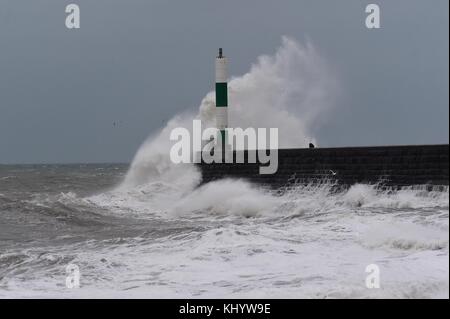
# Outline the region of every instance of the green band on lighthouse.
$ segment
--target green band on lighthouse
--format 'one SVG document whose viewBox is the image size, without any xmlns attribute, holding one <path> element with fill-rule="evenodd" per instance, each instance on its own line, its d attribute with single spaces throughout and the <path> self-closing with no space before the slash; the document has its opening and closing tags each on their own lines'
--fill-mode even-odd
<svg viewBox="0 0 450 319">
<path fill-rule="evenodd" d="M 215 84 L 216 100 L 216 106 L 219 107 L 225 107 L 228 105 L 227 90 L 227 84 L 226 82 L 224 83 L 217 83 Z"/>
</svg>

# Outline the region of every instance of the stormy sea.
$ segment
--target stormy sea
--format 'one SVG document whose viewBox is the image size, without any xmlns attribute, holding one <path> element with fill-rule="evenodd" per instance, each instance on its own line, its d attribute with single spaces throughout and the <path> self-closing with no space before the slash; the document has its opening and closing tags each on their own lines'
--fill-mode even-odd
<svg viewBox="0 0 450 319">
<path fill-rule="evenodd" d="M 0 167 L 0 298 L 24 297 L 89 298 L 115 297 L 134 298 L 206 297 L 335 298 L 448 298 L 449 284 L 448 225 L 449 191 L 428 191 L 420 188 L 411 188 L 398 191 L 377 191 L 376 186 L 356 185 L 341 193 L 332 193 L 328 185 L 300 186 L 279 195 L 242 181 L 224 180 L 187 191 L 169 183 L 155 182 L 132 188 L 115 188 L 127 172 L 127 165 L 37 165 Z M 368 264 L 377 264 L 380 270 L 380 289 L 367 289 L 365 281 Z M 80 288 L 66 288 L 66 266 L 76 264 L 80 271 Z"/>
<path fill-rule="evenodd" d="M 194 164 L 174 164 L 169 160 L 170 132 L 175 127 L 191 127 L 193 119 L 201 119 L 205 126 L 214 125 L 214 96 L 212 91 L 205 96 L 198 110 L 175 116 L 142 144 L 130 164 L 82 164 L 0 165 L 0 298 L 449 298 L 449 188 L 432 190 L 420 185 L 394 190 L 382 189 L 374 185 L 357 184 L 339 192 L 330 184 L 299 185 L 276 191 L 241 180 L 225 179 L 201 185 L 201 174 Z M 339 82 L 311 44 L 302 45 L 286 37 L 281 46 L 272 56 L 261 56 L 248 73 L 230 80 L 230 125 L 244 127 L 279 127 L 280 147 L 302 147 L 311 141 L 321 146 L 314 138 L 318 125 L 332 109 Z M 79 286 L 68 286 L 69 266 L 79 270 Z M 378 280 L 366 280 L 375 272 Z"/>
</svg>

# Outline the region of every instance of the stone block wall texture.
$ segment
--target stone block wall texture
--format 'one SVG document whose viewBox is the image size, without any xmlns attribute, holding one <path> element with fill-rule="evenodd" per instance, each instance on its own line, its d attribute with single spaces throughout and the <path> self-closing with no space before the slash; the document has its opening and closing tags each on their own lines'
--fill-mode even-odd
<svg viewBox="0 0 450 319">
<path fill-rule="evenodd" d="M 278 169 L 276 173 L 271 175 L 263 175 L 259 174 L 260 163 L 235 163 L 231 164 L 223 163 L 199 164 L 202 174 L 203 183 L 227 177 L 242 178 L 258 183 L 267 185 L 276 188 L 294 184 L 307 184 L 323 182 L 329 182 L 341 185 L 351 185 L 357 183 L 378 184 L 386 186 L 437 185 L 447 186 L 449 182 L 449 144 L 437 145 L 388 146 L 366 147 L 359 147 L 296 149 L 279 149 L 278 154 Z M 245 159 L 247 159 L 247 152 L 245 152 Z"/>
</svg>

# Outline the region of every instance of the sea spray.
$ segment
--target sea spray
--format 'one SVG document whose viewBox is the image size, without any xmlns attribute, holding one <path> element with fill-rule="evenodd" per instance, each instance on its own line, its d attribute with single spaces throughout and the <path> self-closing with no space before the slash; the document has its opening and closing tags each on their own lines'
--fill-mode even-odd
<svg viewBox="0 0 450 319">
<path fill-rule="evenodd" d="M 241 76 L 232 78 L 229 84 L 229 122 L 231 127 L 279 128 L 279 147 L 303 147 L 309 142 L 316 142 L 313 136 L 313 130 L 323 119 L 333 107 L 337 90 L 337 82 L 330 69 L 311 43 L 303 45 L 288 37 L 283 37 L 282 44 L 273 56 L 266 55 L 260 56 L 249 72 Z M 172 144 L 170 140 L 170 133 L 174 128 L 183 127 L 190 130 L 192 126 L 192 119 L 200 119 L 204 128 L 214 126 L 214 110 L 215 104 L 213 91 L 205 96 L 200 105 L 198 114 L 180 114 L 171 119 L 160 132 L 152 134 L 141 147 L 135 156 L 124 182 L 120 187 L 132 187 L 151 182 L 160 181 L 166 183 L 174 183 L 190 189 L 200 180 L 199 172 L 192 166 L 175 164 L 171 163 L 169 156 Z"/>
</svg>

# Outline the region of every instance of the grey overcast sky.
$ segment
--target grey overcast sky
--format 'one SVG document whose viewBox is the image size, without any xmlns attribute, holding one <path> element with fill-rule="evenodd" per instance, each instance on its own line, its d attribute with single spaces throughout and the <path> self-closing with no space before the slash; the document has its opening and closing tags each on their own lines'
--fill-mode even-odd
<svg viewBox="0 0 450 319">
<path fill-rule="evenodd" d="M 449 83 L 448 0 L 345 1 L 317 0 L 302 1 L 296 0 L 196 0 L 182 1 L 160 0 L 0 0 L 0 163 L 128 162 L 149 134 L 157 130 L 175 114 L 190 108 L 197 108 L 205 94 L 213 88 L 213 58 L 218 47 L 224 47 L 233 62 L 230 66 L 230 75 L 240 75 L 247 72 L 260 54 L 273 54 L 281 42 L 281 36 L 286 35 L 303 42 L 308 37 L 319 52 L 336 71 L 342 94 L 331 118 L 321 127 L 316 136 L 321 146 L 449 143 Z M 381 30 L 368 30 L 365 26 L 365 5 L 374 2 L 381 7 Z M 79 4 L 81 11 L 81 29 L 68 31 L 65 26 L 65 6 L 70 3 Z"/>
</svg>

